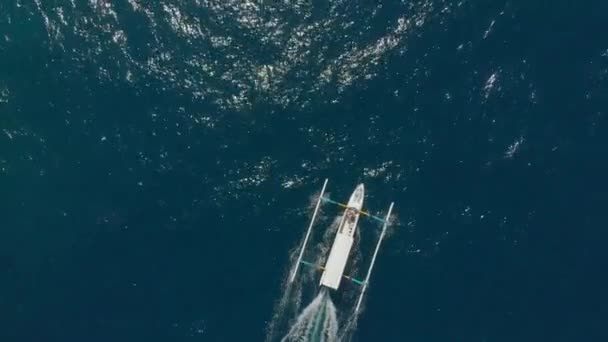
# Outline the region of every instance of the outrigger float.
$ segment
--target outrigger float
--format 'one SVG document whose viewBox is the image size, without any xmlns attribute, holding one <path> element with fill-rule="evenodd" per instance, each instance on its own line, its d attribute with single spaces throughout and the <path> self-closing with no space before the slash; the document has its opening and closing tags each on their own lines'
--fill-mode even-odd
<svg viewBox="0 0 608 342">
<path fill-rule="evenodd" d="M 359 311 L 374 265 L 379 250 L 389 223 L 389 219 L 395 202 L 391 202 L 385 218 L 375 216 L 362 209 L 364 197 L 364 184 L 359 184 L 351 195 L 347 204 L 334 201 L 324 195 L 328 181 L 326 178 L 317 201 L 315 209 L 302 246 L 300 250 L 296 265 L 290 279 L 290 283 L 295 280 L 300 264 L 318 269 L 323 272 L 320 281 L 320 286 L 326 287 L 335 290 L 339 288 L 342 278 L 349 280 L 354 283 L 361 286 L 361 291 L 355 308 L 355 312 Z M 333 244 L 326 262 L 324 266 L 316 265 L 312 263 L 302 260 L 303 255 L 320 207 L 322 202 L 334 204 L 344 208 L 344 211 Z M 354 241 L 354 237 L 359 219 L 360 214 L 382 223 L 382 230 L 374 251 L 372 259 L 366 276 L 364 280 L 359 280 L 344 274 L 345 267 Z"/>
</svg>

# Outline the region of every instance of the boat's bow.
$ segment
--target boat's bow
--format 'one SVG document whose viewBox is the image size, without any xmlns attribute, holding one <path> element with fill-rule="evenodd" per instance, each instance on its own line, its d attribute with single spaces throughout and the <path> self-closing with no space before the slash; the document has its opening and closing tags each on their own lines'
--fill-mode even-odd
<svg viewBox="0 0 608 342">
<path fill-rule="evenodd" d="M 361 182 L 356 188 L 352 194 L 350 198 L 348 203 L 348 207 L 354 208 L 358 210 L 359 211 L 362 209 L 364 196 L 364 186 Z"/>
</svg>

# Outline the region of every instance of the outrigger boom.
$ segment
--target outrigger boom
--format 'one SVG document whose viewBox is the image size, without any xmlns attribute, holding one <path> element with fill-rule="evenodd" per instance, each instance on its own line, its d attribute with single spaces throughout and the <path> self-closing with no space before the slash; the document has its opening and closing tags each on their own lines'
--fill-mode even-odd
<svg viewBox="0 0 608 342">
<path fill-rule="evenodd" d="M 348 208 L 348 205 L 346 204 L 335 201 L 327 197 L 321 197 L 321 198 L 324 202 L 328 202 L 339 206 L 344 208 Z M 383 223 L 385 222 L 385 220 L 377 216 L 373 215 L 368 212 L 364 210 L 359 210 L 359 213 L 369 217 Z"/>
<path fill-rule="evenodd" d="M 388 226 L 394 203 L 391 203 L 385 218 L 378 217 L 362 209 L 364 194 L 363 184 L 359 184 L 351 196 L 347 204 L 334 201 L 324 196 L 328 180 L 326 178 L 319 196 L 295 266 L 290 278 L 290 282 L 294 281 L 301 264 L 318 269 L 322 274 L 320 285 L 336 290 L 338 289 L 342 278 L 346 278 L 352 282 L 361 286 L 361 291 L 355 308 L 355 312 L 359 312 L 377 256 Z M 316 265 L 312 263 L 302 260 L 303 256 L 305 250 L 321 204 L 323 202 L 328 202 L 339 206 L 345 209 L 341 220 L 331 249 L 325 266 Z M 349 257 L 351 247 L 353 243 L 359 216 L 360 213 L 375 220 L 382 223 L 382 230 L 376 246 L 364 281 L 360 280 L 344 274 L 344 269 Z"/>
<path fill-rule="evenodd" d="M 299 255 L 296 265 L 291 277 L 290 282 L 293 282 L 297 273 L 301 260 L 302 262 L 303 253 L 305 249 L 308 240 L 316 217 L 320 206 L 321 200 L 325 191 L 329 179 L 325 179 L 322 190 L 320 194 L 309 226 L 306 235 L 301 249 Z"/>
<path fill-rule="evenodd" d="M 370 264 L 367 274 L 362 286 L 363 286 L 355 309 L 355 313 L 359 311 L 364 295 L 368 285 L 371 274 L 379 249 L 384 237 L 387 228 L 389 223 L 389 219 L 395 202 L 391 202 L 389 209 L 387 213 L 386 218 L 384 221 L 383 227 Z"/>
</svg>

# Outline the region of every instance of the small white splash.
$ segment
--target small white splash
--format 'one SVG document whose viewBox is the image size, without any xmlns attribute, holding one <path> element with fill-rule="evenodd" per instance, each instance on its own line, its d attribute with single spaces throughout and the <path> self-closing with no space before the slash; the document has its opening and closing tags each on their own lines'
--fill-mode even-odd
<svg viewBox="0 0 608 342">
<path fill-rule="evenodd" d="M 258 68 L 257 72 L 257 76 L 255 80 L 256 87 L 263 90 L 267 90 L 271 87 L 272 76 L 274 72 L 274 67 L 271 65 L 263 65 Z"/>
<path fill-rule="evenodd" d="M 485 99 L 488 99 L 491 93 L 494 89 L 497 83 L 498 77 L 498 72 L 494 72 L 487 80 L 484 86 L 483 90 Z"/>
<path fill-rule="evenodd" d="M 305 179 L 296 175 L 289 179 L 284 179 L 281 184 L 283 188 L 288 189 L 301 186 L 305 181 Z"/>
<path fill-rule="evenodd" d="M 127 70 L 125 76 L 125 80 L 129 83 L 133 83 L 133 74 L 131 70 Z"/>
<path fill-rule="evenodd" d="M 521 136 L 513 142 L 507 149 L 504 155 L 505 159 L 512 159 L 514 156 L 519 150 L 521 146 L 524 142 L 525 140 L 523 136 Z"/>
<path fill-rule="evenodd" d="M 136 11 L 140 10 L 141 6 L 138 0 L 128 0 L 129 3 L 134 11 Z"/>
<path fill-rule="evenodd" d="M 175 33 L 187 38 L 196 38 L 203 37 L 204 35 L 199 22 L 198 19 L 189 17 L 181 11 L 179 7 L 172 5 L 163 4 L 163 9 L 165 13 L 169 16 L 169 21 L 172 28 Z"/>
<path fill-rule="evenodd" d="M 8 138 L 12 140 L 13 139 L 13 135 L 7 130 L 5 129 L 3 130 L 4 132 L 8 137 Z"/>
<path fill-rule="evenodd" d="M 204 334 L 207 328 L 206 326 L 206 322 L 205 321 L 201 319 L 202 320 L 198 320 L 192 323 L 191 328 L 191 336 L 200 335 Z"/>
<path fill-rule="evenodd" d="M 367 177 L 375 178 L 385 173 L 387 169 L 392 163 L 391 161 L 386 161 L 388 162 L 383 162 L 379 167 L 375 168 L 364 168 L 364 175 Z"/>
<path fill-rule="evenodd" d="M 282 186 L 285 188 L 289 188 L 294 187 L 292 186 L 296 183 L 292 180 L 289 180 L 284 182 L 283 181 Z"/>
<path fill-rule="evenodd" d="M 55 8 L 55 11 L 59 20 L 64 26 L 68 26 L 68 22 L 66 21 L 64 11 L 62 7 L 59 7 Z"/>
<path fill-rule="evenodd" d="M 214 48 L 218 48 L 227 47 L 231 45 L 233 41 L 233 38 L 229 36 L 223 37 L 225 36 L 213 36 L 209 38 L 209 39 L 211 43 Z"/>
<path fill-rule="evenodd" d="M 209 116 L 203 116 L 199 117 L 194 117 L 194 121 L 198 124 L 200 124 L 208 128 L 215 128 L 216 124 L 216 120 Z"/>
<path fill-rule="evenodd" d="M 488 28 L 485 32 L 483 38 L 484 39 L 486 39 L 489 35 L 490 34 L 495 23 L 495 20 L 492 20 Z"/>
<path fill-rule="evenodd" d="M 125 32 L 121 30 L 118 30 L 113 33 L 112 38 L 113 42 L 119 45 L 124 46 L 127 44 L 127 38 Z"/>
<path fill-rule="evenodd" d="M 47 14 L 43 9 L 40 0 L 34 0 L 34 2 L 38 11 L 42 17 L 44 21 L 49 37 L 53 36 L 51 33 L 55 30 Z"/>
</svg>

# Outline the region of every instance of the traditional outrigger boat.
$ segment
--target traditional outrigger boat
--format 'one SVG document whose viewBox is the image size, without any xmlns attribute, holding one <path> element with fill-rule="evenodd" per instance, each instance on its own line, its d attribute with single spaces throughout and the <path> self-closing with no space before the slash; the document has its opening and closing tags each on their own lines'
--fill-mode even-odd
<svg viewBox="0 0 608 342">
<path fill-rule="evenodd" d="M 385 218 L 381 218 L 372 214 L 362 209 L 364 197 L 364 184 L 359 184 L 351 195 L 347 204 L 334 201 L 324 195 L 328 181 L 326 178 L 316 204 L 315 209 L 302 246 L 300 250 L 296 265 L 290 279 L 290 283 L 295 280 L 300 264 L 317 268 L 323 272 L 320 281 L 320 286 L 326 287 L 335 290 L 339 288 L 342 278 L 345 278 L 362 287 L 355 309 L 355 313 L 359 310 L 366 290 L 368 285 L 375 261 L 389 223 L 389 219 L 393 208 L 394 202 L 391 203 Z M 302 260 L 303 255 L 318 213 L 321 202 L 331 203 L 345 208 L 331 249 L 325 265 L 321 266 Z M 372 257 L 365 280 L 359 280 L 344 274 L 345 268 L 349 258 L 351 249 L 354 242 L 354 237 L 359 219 L 361 214 L 382 223 L 382 230 Z"/>
</svg>

